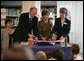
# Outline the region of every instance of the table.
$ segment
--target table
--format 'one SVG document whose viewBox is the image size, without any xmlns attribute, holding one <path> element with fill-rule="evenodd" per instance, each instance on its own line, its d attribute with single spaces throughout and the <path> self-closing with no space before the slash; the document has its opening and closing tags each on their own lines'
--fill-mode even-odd
<svg viewBox="0 0 84 61">
<path fill-rule="evenodd" d="M 57 42 L 61 42 L 61 40 L 49 40 L 51 41 L 46 40 L 46 41 L 41 40 L 35 41 L 35 40 L 32 42 L 52 42 L 50 43 L 55 42 L 53 43 Z"/>
<path fill-rule="evenodd" d="M 52 43 L 54 46 L 55 44 L 56 43 L 61 43 L 61 45 L 65 45 L 65 46 L 74 44 L 72 43 L 65 43 L 60 41 L 62 40 L 49 40 L 51 41 L 45 40 L 47 41 L 43 40 L 45 41 L 41 40 L 37 40 L 39 41 L 34 40 L 30 40 L 32 41 L 29 41 L 29 46 L 32 47 L 35 45 L 33 44 L 40 43 L 47 43 L 47 42 L 51 44 Z M 42 46 L 42 45 L 41 44 L 41 46 Z M 54 43 L 54 44 L 53 44 L 53 43 Z"/>
<path fill-rule="evenodd" d="M 34 42 L 36 45 L 37 41 L 39 43 L 48 43 L 46 42 L 50 43 L 54 43 L 61 42 L 61 40 L 36 40 L 38 41 L 34 40 L 29 40 L 29 46 L 32 47 L 33 47 Z"/>
<path fill-rule="evenodd" d="M 39 51 L 44 51 L 49 50 L 50 52 L 50 50 L 54 51 L 56 49 L 62 49 L 62 50 L 64 53 L 64 59 L 62 60 L 69 60 L 70 58 L 71 52 L 70 51 L 70 47 L 57 46 L 32 46 L 34 47 L 29 47 L 33 50 L 34 54 L 34 55 Z"/>
</svg>

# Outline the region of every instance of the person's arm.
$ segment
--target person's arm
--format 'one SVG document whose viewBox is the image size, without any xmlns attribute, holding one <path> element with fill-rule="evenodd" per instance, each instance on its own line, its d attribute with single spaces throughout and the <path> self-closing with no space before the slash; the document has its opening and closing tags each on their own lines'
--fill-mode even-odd
<svg viewBox="0 0 84 61">
<path fill-rule="evenodd" d="M 27 30 L 25 28 L 27 27 L 26 22 L 26 18 L 24 14 L 21 14 L 21 15 L 19 19 L 19 23 L 13 34 L 13 41 L 22 41 L 22 40 L 25 36 L 26 35 L 28 34 Z"/>
<path fill-rule="evenodd" d="M 33 26 L 33 33 L 35 37 L 38 37 L 38 30 L 37 26 L 38 22 L 38 18 L 34 18 L 36 19 L 34 20 L 35 22 Z"/>
<path fill-rule="evenodd" d="M 1 55 L 3 52 L 3 38 L 4 40 L 3 35 L 3 30 L 1 28 Z"/>
<path fill-rule="evenodd" d="M 42 26 L 40 22 L 39 22 L 37 26 L 38 28 L 38 38 L 42 38 Z"/>
<path fill-rule="evenodd" d="M 51 33 L 53 37 L 53 38 L 57 38 L 57 34 L 56 36 L 57 32 L 58 25 L 57 18 L 55 21 L 55 24 L 51 32 Z"/>
<path fill-rule="evenodd" d="M 9 37 L 8 33 L 6 29 L 1 29 L 1 41 L 4 42 L 9 41 Z"/>
<path fill-rule="evenodd" d="M 3 30 L 1 28 L 1 42 L 3 39 Z"/>
<path fill-rule="evenodd" d="M 19 21 L 18 28 L 21 28 L 26 30 L 27 25 L 25 24 L 27 24 L 26 21 L 27 21 L 26 17 L 27 19 L 26 14 L 23 13 L 23 15 L 22 13 L 19 19 Z"/>
<path fill-rule="evenodd" d="M 7 50 L 9 46 L 9 37 L 8 33 L 6 29 L 1 29 L 1 52 L 4 52 L 2 53 L 6 52 L 6 48 Z"/>
<path fill-rule="evenodd" d="M 51 34 L 53 26 L 52 22 L 50 22 L 50 27 L 51 31 L 46 39 L 51 39 L 51 38 L 52 32 Z"/>
<path fill-rule="evenodd" d="M 52 35 L 53 33 L 56 34 L 57 30 L 57 26 L 58 28 L 57 24 L 57 20 L 55 20 L 55 24 L 52 29 L 52 33 L 51 31 Z"/>
</svg>

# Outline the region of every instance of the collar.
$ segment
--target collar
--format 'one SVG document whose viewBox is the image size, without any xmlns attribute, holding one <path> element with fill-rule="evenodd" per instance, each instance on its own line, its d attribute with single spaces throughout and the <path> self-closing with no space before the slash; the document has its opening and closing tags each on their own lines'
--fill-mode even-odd
<svg viewBox="0 0 84 61">
<path fill-rule="evenodd" d="M 33 19 L 32 18 L 30 14 L 29 12 L 29 18 Z"/>
</svg>

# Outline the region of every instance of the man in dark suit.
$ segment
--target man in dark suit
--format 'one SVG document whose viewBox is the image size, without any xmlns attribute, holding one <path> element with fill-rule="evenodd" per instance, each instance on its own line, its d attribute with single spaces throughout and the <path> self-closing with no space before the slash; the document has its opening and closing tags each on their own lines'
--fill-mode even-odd
<svg viewBox="0 0 84 61">
<path fill-rule="evenodd" d="M 53 37 L 57 37 L 57 39 L 61 39 L 60 40 L 64 38 L 67 38 L 67 42 L 69 42 L 69 35 L 68 35 L 70 32 L 71 21 L 66 18 L 67 14 L 67 9 L 65 8 L 61 8 L 60 11 L 60 16 L 62 17 L 60 17 L 55 20 L 55 24 L 52 30 L 53 35 L 52 33 Z"/>
<path fill-rule="evenodd" d="M 13 41 L 16 42 L 27 41 L 28 39 L 28 37 L 33 37 L 33 36 L 37 37 L 38 33 L 36 32 L 38 31 L 37 28 L 38 18 L 35 16 L 37 12 L 37 8 L 35 7 L 31 7 L 29 12 L 27 13 L 25 13 L 21 14 L 20 19 L 19 17 L 19 22 L 18 26 L 13 34 Z M 33 34 L 32 35 L 32 33 L 33 33 Z"/>
</svg>

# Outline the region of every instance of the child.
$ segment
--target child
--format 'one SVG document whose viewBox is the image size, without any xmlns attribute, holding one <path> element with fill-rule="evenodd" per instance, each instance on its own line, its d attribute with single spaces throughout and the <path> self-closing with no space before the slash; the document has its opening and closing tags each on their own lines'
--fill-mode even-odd
<svg viewBox="0 0 84 61">
<path fill-rule="evenodd" d="M 12 35 L 14 30 L 10 27 L 12 27 L 12 20 L 7 18 L 6 20 L 5 18 L 5 28 L 1 28 L 1 55 L 2 57 L 7 50 L 12 44 L 13 40 L 12 39 Z"/>
<path fill-rule="evenodd" d="M 21 45 L 17 42 L 18 43 L 14 43 L 7 51 L 3 57 L 2 61 L 3 60 L 35 60 L 34 57 L 35 59 L 33 52 L 30 48 L 25 48 L 25 46 Z"/>
<path fill-rule="evenodd" d="M 42 51 L 38 51 L 40 52 L 37 52 L 35 57 L 37 61 L 38 60 L 46 60 L 47 58 L 46 54 Z"/>
<path fill-rule="evenodd" d="M 57 59 L 58 60 L 63 60 L 64 54 L 64 52 L 60 49 L 56 49 L 53 53 L 53 58 Z"/>
<path fill-rule="evenodd" d="M 78 44 L 73 44 L 71 47 L 71 55 L 70 59 L 73 60 L 83 60 L 83 59 L 79 54 L 80 48 Z"/>
</svg>

